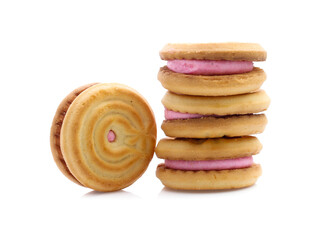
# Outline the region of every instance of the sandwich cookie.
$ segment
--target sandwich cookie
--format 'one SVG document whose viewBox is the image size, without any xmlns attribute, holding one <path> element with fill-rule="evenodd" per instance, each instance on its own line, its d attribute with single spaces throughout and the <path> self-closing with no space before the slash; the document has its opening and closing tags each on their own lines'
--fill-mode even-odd
<svg viewBox="0 0 325 240">
<path fill-rule="evenodd" d="M 125 85 L 112 83 L 108 84 L 99 84 L 95 83 L 78 88 L 67 96 L 60 104 L 54 117 L 51 129 L 50 139 L 52 154 L 55 161 L 62 173 L 75 183 L 99 191 L 114 191 L 122 189 L 130 185 L 140 177 L 146 169 L 153 156 L 156 140 L 156 125 L 153 113 L 147 101 L 135 90 Z"/>
<path fill-rule="evenodd" d="M 208 44 L 167 44 L 160 52 L 161 59 L 168 61 L 166 66 L 161 68 L 158 74 L 158 79 L 165 88 L 175 93 L 191 95 L 210 96 L 216 96 L 233 95 L 257 91 L 266 79 L 266 73 L 261 69 L 253 66 L 253 61 L 266 61 L 266 52 L 259 44 L 247 43 L 210 43 Z"/>
<path fill-rule="evenodd" d="M 252 155 L 258 154 L 262 147 L 261 143 L 255 137 L 247 136 L 236 138 L 200 139 L 162 139 L 158 144 L 156 150 L 156 154 L 158 158 L 165 159 L 165 163 L 157 166 L 156 175 L 166 187 L 175 189 L 192 190 L 230 189 L 251 186 L 256 182 L 262 171 L 260 165 L 253 162 Z"/>
<path fill-rule="evenodd" d="M 226 136 L 232 137 L 249 135 L 263 132 L 267 123 L 267 117 L 263 114 L 256 114 L 267 109 L 270 103 L 270 99 L 263 90 L 252 93 L 230 96 L 205 97 L 201 96 L 178 95 L 171 92 L 167 92 L 162 100 L 162 102 L 165 107 L 165 120 L 161 126 L 165 134 L 170 137 L 191 138 L 214 138 Z"/>
</svg>

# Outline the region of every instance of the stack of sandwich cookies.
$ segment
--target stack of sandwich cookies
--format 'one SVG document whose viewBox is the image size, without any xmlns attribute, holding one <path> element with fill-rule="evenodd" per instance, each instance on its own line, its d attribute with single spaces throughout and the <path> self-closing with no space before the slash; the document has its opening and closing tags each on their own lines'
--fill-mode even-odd
<svg viewBox="0 0 325 240">
<path fill-rule="evenodd" d="M 162 124 L 162 128 L 166 135 L 176 139 L 162 139 L 156 148 L 157 157 L 165 159 L 165 163 L 158 166 L 156 174 L 165 186 L 176 189 L 202 190 L 207 189 L 222 189 L 239 188 L 253 185 L 261 174 L 261 168 L 259 164 L 253 163 L 252 155 L 258 154 L 262 147 L 257 138 L 249 135 L 263 132 L 267 122 L 266 116 L 260 113 L 268 108 L 271 99 L 260 88 L 267 76 L 262 69 L 253 66 L 253 61 L 263 61 L 267 58 L 265 50 L 259 44 L 235 43 L 216 43 L 214 44 L 167 44 L 160 53 L 161 58 L 168 61 L 166 66 L 160 69 L 158 78 L 164 87 L 169 90 L 163 98 L 162 102 L 165 108 L 165 120 Z"/>
</svg>

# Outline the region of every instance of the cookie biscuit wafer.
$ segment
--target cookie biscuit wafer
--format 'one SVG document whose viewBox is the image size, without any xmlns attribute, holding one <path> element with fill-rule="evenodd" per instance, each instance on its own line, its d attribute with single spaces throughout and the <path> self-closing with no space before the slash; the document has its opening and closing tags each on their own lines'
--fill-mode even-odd
<svg viewBox="0 0 325 240">
<path fill-rule="evenodd" d="M 188 171 L 178 170 L 166 168 L 164 164 L 161 164 L 157 166 L 156 175 L 161 181 L 165 186 L 173 189 L 186 190 L 211 190 L 234 189 L 246 187 L 253 185 L 262 174 L 262 170 L 260 164 L 254 164 L 250 167 L 246 168 L 238 169 L 215 171 Z"/>
<path fill-rule="evenodd" d="M 243 136 L 261 133 L 263 132 L 267 123 L 267 117 L 263 114 L 250 114 L 248 115 L 233 115 L 222 117 L 204 117 L 198 118 L 186 119 L 164 120 L 161 127 L 164 132 L 166 136 L 172 137 L 183 138 L 218 138 L 226 136 L 231 137 Z"/>
<path fill-rule="evenodd" d="M 267 56 L 266 52 L 259 44 L 253 43 L 243 43 L 229 42 L 227 43 L 199 43 L 177 44 L 168 44 L 160 51 L 160 55 L 161 59 L 166 60 L 180 59 L 184 59 L 211 60 L 230 60 L 261 61 L 265 61 Z"/>
<path fill-rule="evenodd" d="M 208 96 L 219 96 L 234 95 L 252 92 L 257 91 L 261 86 L 266 79 L 266 74 L 262 69 L 255 67 L 251 72 L 239 74 L 221 75 L 216 75 L 208 76 L 177 73 L 171 70 L 169 70 L 167 66 L 163 66 L 160 70 L 158 74 L 158 79 L 161 83 L 163 87 L 174 93 L 189 95 Z"/>
<path fill-rule="evenodd" d="M 252 93 L 231 96 L 205 97 L 201 96 L 179 95 L 171 92 L 167 92 L 163 98 L 162 103 L 166 109 L 172 110 L 177 112 L 198 114 L 207 115 L 229 115 L 240 114 L 257 113 L 263 111 L 267 109 L 270 103 L 270 99 L 267 95 L 264 90 L 259 90 L 259 91 Z"/>
<path fill-rule="evenodd" d="M 243 136 L 245 137 L 229 138 L 198 139 L 174 139 L 166 138 L 160 140 L 155 150 L 157 157 L 162 159 L 181 160 L 195 160 L 195 161 L 215 159 L 224 159 L 237 158 L 249 156 L 259 153 L 262 148 L 262 145 L 256 137 L 250 136 Z"/>
</svg>

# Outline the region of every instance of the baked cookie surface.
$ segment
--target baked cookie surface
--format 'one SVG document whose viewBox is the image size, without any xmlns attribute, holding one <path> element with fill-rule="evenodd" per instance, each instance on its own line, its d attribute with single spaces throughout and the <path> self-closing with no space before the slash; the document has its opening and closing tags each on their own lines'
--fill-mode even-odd
<svg viewBox="0 0 325 240">
<path fill-rule="evenodd" d="M 65 114 L 59 136 L 63 159 L 72 176 L 82 185 L 98 191 L 115 191 L 129 186 L 143 174 L 152 158 L 156 141 L 156 126 L 153 113 L 145 99 L 133 89 L 124 85 L 111 83 L 109 84 L 97 84 L 90 87 L 80 93 L 72 102 Z M 51 131 L 51 139 L 55 138 Z"/>
<path fill-rule="evenodd" d="M 160 140 L 155 150 L 156 156 L 161 159 L 180 160 L 192 160 L 196 161 L 205 160 L 231 159 L 249 156 L 259 153 L 262 148 L 262 145 L 256 137 L 250 136 L 243 136 L 245 137 L 227 138 L 197 139 L 172 139 L 166 138 Z"/>
<path fill-rule="evenodd" d="M 267 54 L 265 50 L 258 44 L 254 43 L 242 43 L 231 42 L 227 43 L 197 43 L 189 44 L 166 44 L 160 52 L 160 57 L 164 60 L 184 59 L 211 60 L 230 60 L 237 61 L 235 60 L 252 61 L 265 61 Z"/>
<path fill-rule="evenodd" d="M 158 80 L 161 82 L 162 86 L 172 92 L 176 93 L 189 95 L 208 96 L 217 96 L 234 95 L 252 92 L 257 91 L 261 86 L 266 79 L 266 74 L 262 69 L 255 67 L 251 72 L 239 74 L 223 75 L 211 75 L 213 76 L 196 75 L 177 73 L 169 70 L 167 66 L 163 66 L 160 70 L 158 74 Z"/>
<path fill-rule="evenodd" d="M 200 96 L 180 95 L 168 91 L 165 95 L 162 100 L 162 104 L 168 109 L 176 112 L 187 113 L 199 114 L 206 115 L 228 115 L 241 114 L 256 113 L 261 112 L 267 109 L 270 103 L 270 99 L 267 95 L 264 90 L 260 90 L 256 92 L 238 95 L 228 96 L 216 96 L 218 97 L 204 96 L 206 97 Z"/>
<path fill-rule="evenodd" d="M 246 168 L 229 170 L 213 171 L 214 170 L 206 171 L 189 171 L 177 170 L 166 168 L 164 164 L 161 164 L 157 166 L 156 175 L 165 186 L 173 189 L 184 190 L 212 190 L 233 189 L 247 187 L 253 185 L 257 180 L 260 175 L 261 177 L 262 171 L 260 164 L 254 164 L 250 167 Z"/>
<path fill-rule="evenodd" d="M 263 132 L 267 123 L 267 117 L 263 114 L 252 114 L 248 115 L 237 115 L 222 117 L 206 117 L 198 118 L 186 119 L 164 120 L 161 127 L 165 134 L 170 137 L 187 138 L 218 138 L 226 136 L 231 137 L 243 136 L 261 133 Z"/>
</svg>

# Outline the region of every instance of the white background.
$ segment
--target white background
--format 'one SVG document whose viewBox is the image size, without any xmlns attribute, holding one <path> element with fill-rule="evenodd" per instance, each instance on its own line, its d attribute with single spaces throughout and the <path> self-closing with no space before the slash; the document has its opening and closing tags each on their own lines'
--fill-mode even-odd
<svg viewBox="0 0 325 240">
<path fill-rule="evenodd" d="M 13 1 L 0 1 L 0 79 L 1 83 L 0 166 L 1 197 L 0 202 L 0 239 L 295 239 L 324 239 L 324 208 L 325 162 L 324 66 L 325 46 L 324 28 L 325 16 L 322 1 L 165 1 L 26 1 Z M 221 42 L 225 41 L 258 42 L 269 52 L 267 62 L 255 64 L 266 71 L 268 78 L 263 87 L 273 100 L 267 113 L 269 123 L 265 132 L 258 136 L 265 148 L 254 159 L 263 165 L 263 175 L 254 187 L 233 191 L 209 192 L 178 192 L 165 189 L 155 175 L 156 165 L 162 161 L 154 157 L 147 171 L 136 183 L 122 191 L 111 193 L 98 193 L 74 184 L 64 177 L 56 167 L 50 151 L 49 136 L 52 119 L 59 103 L 67 94 L 77 87 L 90 82 L 117 82 L 126 84 L 138 90 L 150 103 L 155 113 L 158 129 L 158 140 L 164 136 L 160 126 L 163 119 L 163 107 L 160 102 L 165 92 L 156 77 L 159 67 L 165 65 L 157 53 L 167 42 Z"/>
</svg>

